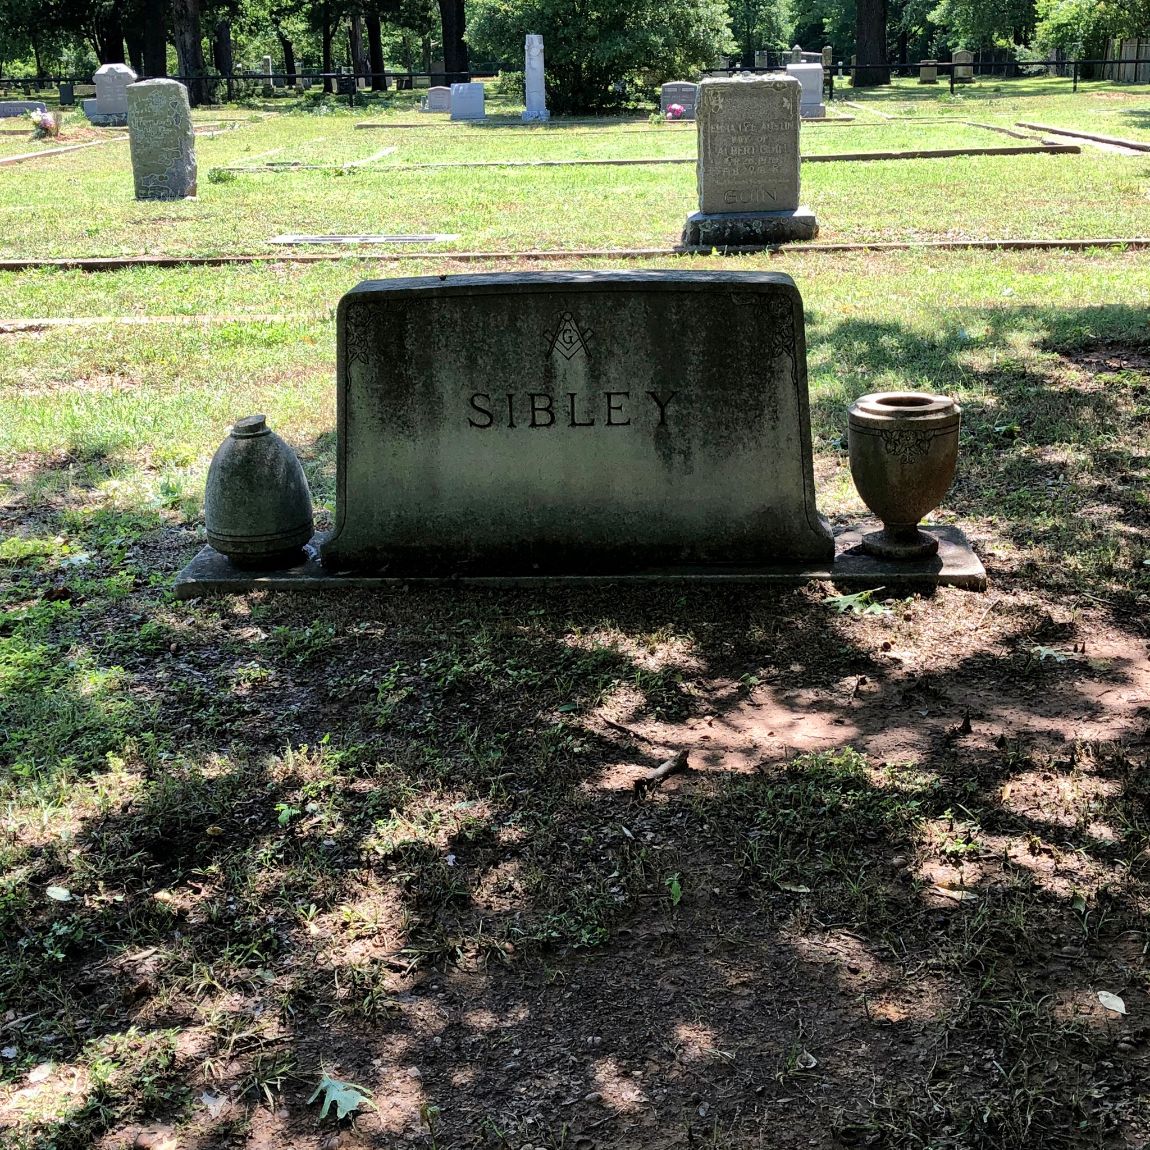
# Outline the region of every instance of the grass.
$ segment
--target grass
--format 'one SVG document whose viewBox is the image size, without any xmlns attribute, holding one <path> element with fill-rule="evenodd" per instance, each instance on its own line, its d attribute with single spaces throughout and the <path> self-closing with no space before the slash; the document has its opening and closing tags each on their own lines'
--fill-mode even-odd
<svg viewBox="0 0 1150 1150">
<path fill-rule="evenodd" d="M 284 232 L 458 233 L 445 249 L 512 251 L 530 248 L 668 247 L 674 245 L 695 198 L 693 166 L 411 169 L 402 165 L 509 159 L 692 157 L 692 130 L 620 119 L 596 127 L 525 127 L 514 121 L 481 127 L 439 124 L 379 131 L 356 131 L 365 112 L 323 103 L 293 114 L 257 116 L 197 145 L 201 184 L 196 201 L 157 205 L 136 203 L 127 170 L 127 145 L 120 142 L 0 171 L 0 226 L 8 238 L 3 256 L 202 254 L 274 251 L 267 241 Z M 1144 159 L 1087 152 L 1079 156 L 1020 156 L 809 165 L 803 172 L 804 200 L 817 211 L 824 240 L 1108 237 L 1141 235 L 1148 206 Z M 1029 108 L 1080 109 L 1095 97 L 1083 92 L 1077 104 L 1064 95 L 1002 101 L 975 95 L 945 104 L 946 123 L 902 123 L 861 116 L 851 125 L 807 125 L 802 147 L 812 154 L 966 146 L 1010 146 L 1014 141 L 964 121 L 1009 125 Z M 79 184 L 101 213 L 54 213 L 28 228 L 25 201 L 30 182 L 46 200 L 65 196 Z M 222 183 L 213 171 L 292 162 L 319 168 L 227 171 Z M 379 122 L 410 123 L 417 115 L 407 101 Z M 894 219 L 887 206 L 910 184 L 917 192 Z M 901 110 L 894 92 L 880 99 L 868 96 L 864 108 Z M 342 168 L 378 156 L 364 167 Z M 954 196 L 956 182 L 967 194 Z"/>
<path fill-rule="evenodd" d="M 203 316 L 185 325 L 103 325 L 0 334 L 0 1142 L 17 1150 L 123 1146 L 156 1125 L 192 1146 L 334 1144 L 519 1147 L 656 1144 L 1076 1149 L 1144 1140 L 1147 885 L 1146 624 L 1150 588 L 1149 257 L 1139 252 L 948 252 L 922 251 L 647 261 L 643 266 L 783 270 L 805 297 L 818 505 L 838 523 L 861 516 L 842 446 L 847 403 L 867 390 L 913 388 L 952 393 L 965 411 L 960 476 L 939 514 L 976 538 L 993 591 L 875 600 L 882 614 L 838 614 L 826 588 L 491 591 L 457 588 L 317 600 L 282 594 L 176 604 L 169 583 L 202 541 L 202 482 L 212 452 L 233 418 L 261 409 L 303 456 L 324 523 L 333 511 L 334 305 L 362 277 L 480 270 L 443 260 L 0 274 L 1 317 Z M 267 174 L 204 187 L 196 204 L 134 205 L 106 148 L 0 173 L 4 203 L 58 204 L 65 178 L 108 208 L 49 214 L 41 233 L 5 230 L 10 251 L 257 249 L 273 230 L 354 228 L 445 227 L 451 213 L 505 248 L 645 242 L 688 210 L 690 169 L 587 169 L 585 174 Z M 928 234 L 1060 234 L 1137 224 L 1142 161 L 1087 152 L 1077 157 L 809 167 L 804 186 L 828 226 L 899 238 Z M 388 132 L 355 132 L 351 113 L 273 115 L 202 144 L 201 169 L 271 150 L 322 163 L 390 146 Z M 531 155 L 684 146 L 691 134 L 638 124 L 518 131 L 494 147 Z M 892 125 L 865 109 L 938 108 L 942 98 L 901 86 L 866 100 L 854 126 L 811 128 L 809 140 L 938 139 L 962 125 Z M 961 119 L 1049 118 L 1072 99 L 1028 80 Z M 341 1124 L 305 1104 L 323 1075 L 362 1086 L 374 1104 Z M 461 155 L 493 130 L 422 129 L 394 139 L 415 155 Z M 694 769 L 641 799 L 633 781 L 681 747 Z M 1129 1015 L 1107 1012 L 1097 992 L 1120 994 Z M 481 270 L 534 266 L 504 258 Z"/>
</svg>

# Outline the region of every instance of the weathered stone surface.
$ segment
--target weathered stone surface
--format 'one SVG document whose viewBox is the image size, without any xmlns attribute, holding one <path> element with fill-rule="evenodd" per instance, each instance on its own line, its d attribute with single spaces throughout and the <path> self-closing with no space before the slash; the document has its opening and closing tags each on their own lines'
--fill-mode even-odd
<svg viewBox="0 0 1150 1150">
<path fill-rule="evenodd" d="M 662 85 L 660 91 L 660 106 L 664 117 L 672 104 L 678 104 L 684 108 L 683 120 L 692 120 L 696 119 L 696 107 L 698 99 L 698 85 L 690 82 L 669 82 Z"/>
<path fill-rule="evenodd" d="M 127 122 L 127 87 L 137 81 L 136 73 L 129 67 L 121 63 L 102 65 L 93 76 L 96 93 L 95 99 L 83 100 L 83 111 L 91 123 L 102 126 L 124 126 Z"/>
<path fill-rule="evenodd" d="M 920 69 L 918 81 L 921 84 L 937 84 L 938 80 L 937 71 L 937 60 L 922 60 L 920 63 Z"/>
<path fill-rule="evenodd" d="M 429 88 L 421 108 L 422 111 L 439 113 L 451 111 L 451 88 L 444 86 L 434 86 Z"/>
<path fill-rule="evenodd" d="M 955 83 L 973 83 L 974 77 L 973 65 L 974 57 L 972 52 L 965 50 L 957 50 L 952 53 L 953 76 Z"/>
<path fill-rule="evenodd" d="M 336 529 L 322 549 L 324 566 L 416 575 L 605 573 L 683 568 L 730 568 L 831 560 L 831 534 L 814 507 L 802 300 L 789 276 L 766 273 L 656 271 L 509 274 L 364 282 L 341 300 L 337 324 L 338 441 Z"/>
<path fill-rule="evenodd" d="M 28 115 L 34 112 L 44 112 L 48 109 L 42 101 L 22 100 L 17 101 L 0 101 L 0 119 L 19 117 Z"/>
<path fill-rule="evenodd" d="M 207 477 L 204 508 L 206 532 L 210 545 L 236 563 L 245 566 L 274 566 L 278 563 L 300 561 L 299 549 L 310 540 L 313 528 L 312 502 L 306 477 L 295 453 L 282 439 L 268 428 L 265 415 L 257 414 L 239 420 L 213 457 Z"/>
<path fill-rule="evenodd" d="M 810 63 L 792 64 L 787 65 L 787 74 L 798 80 L 802 89 L 800 101 L 800 113 L 803 118 L 825 118 L 826 111 L 822 97 L 824 81 L 822 64 Z"/>
<path fill-rule="evenodd" d="M 521 118 L 525 121 L 547 121 L 551 117 L 546 105 L 544 55 L 543 36 L 536 34 L 528 34 L 525 39 L 525 99 L 526 109 Z"/>
<path fill-rule="evenodd" d="M 947 525 L 931 525 L 931 532 L 940 542 L 937 554 L 916 560 L 891 562 L 864 552 L 861 542 L 870 523 L 836 533 L 834 561 L 820 560 L 792 566 L 748 569 L 664 570 L 659 572 L 606 576 L 567 576 L 562 582 L 577 585 L 612 583 L 631 585 L 654 582 L 680 584 L 761 584 L 771 586 L 800 586 L 812 580 L 832 580 L 837 588 L 874 589 L 877 585 L 889 591 L 949 585 L 977 592 L 986 589 L 986 571 L 961 529 Z M 295 565 L 272 571 L 257 571 L 237 566 L 211 547 L 204 547 L 178 575 L 173 589 L 177 599 L 185 600 L 208 595 L 242 594 L 254 591 L 284 591 L 309 594 L 350 590 L 402 592 L 412 582 L 445 583 L 450 588 L 459 584 L 540 587 L 554 580 L 553 576 L 488 576 L 419 580 L 362 572 L 336 572 L 319 564 L 314 545 L 306 549 L 307 557 Z"/>
<path fill-rule="evenodd" d="M 799 206 L 799 138 L 801 86 L 795 78 L 753 75 L 741 77 L 705 77 L 700 85 L 697 109 L 699 209 L 705 213 L 764 212 L 793 210 Z"/>
<path fill-rule="evenodd" d="M 197 171 L 193 129 L 186 87 L 173 79 L 154 79 L 131 85 L 128 89 L 128 123 L 136 199 L 141 200 L 168 200 L 195 196 L 197 188 Z"/>
<path fill-rule="evenodd" d="M 451 85 L 451 120 L 472 120 L 485 118 L 485 87 L 480 81 L 470 83 L 456 83 Z"/>
<path fill-rule="evenodd" d="M 819 228 L 814 213 L 806 206 L 791 211 L 742 213 L 695 213 L 687 218 L 681 240 L 685 247 L 710 249 L 714 248 L 759 247 L 789 242 L 810 241 L 817 237 Z"/>
</svg>

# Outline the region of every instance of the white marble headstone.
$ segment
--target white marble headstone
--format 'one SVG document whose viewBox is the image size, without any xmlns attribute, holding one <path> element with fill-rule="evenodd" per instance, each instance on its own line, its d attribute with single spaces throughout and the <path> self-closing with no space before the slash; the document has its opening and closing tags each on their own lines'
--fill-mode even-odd
<svg viewBox="0 0 1150 1150">
<path fill-rule="evenodd" d="M 473 120 L 486 118 L 484 105 L 485 91 L 484 85 L 479 82 L 451 84 L 451 120 Z"/>
<path fill-rule="evenodd" d="M 128 109 L 126 89 L 129 84 L 137 82 L 137 74 L 125 64 L 115 63 L 102 66 L 95 72 L 94 79 L 96 94 L 97 110 L 100 114 L 111 115 L 119 114 L 126 115 Z"/>
<path fill-rule="evenodd" d="M 452 108 L 451 89 L 445 86 L 434 86 L 429 88 L 421 110 L 428 112 L 450 112 Z"/>
<path fill-rule="evenodd" d="M 815 63 L 792 63 L 787 65 L 787 74 L 799 80 L 802 89 L 800 109 L 802 118 L 820 118 L 825 116 L 825 106 L 822 99 L 824 76 L 822 65 Z"/>
<path fill-rule="evenodd" d="M 526 109 L 521 118 L 525 121 L 544 121 L 550 118 L 546 103 L 543 36 L 536 34 L 527 34 L 525 41 L 525 95 Z"/>
</svg>

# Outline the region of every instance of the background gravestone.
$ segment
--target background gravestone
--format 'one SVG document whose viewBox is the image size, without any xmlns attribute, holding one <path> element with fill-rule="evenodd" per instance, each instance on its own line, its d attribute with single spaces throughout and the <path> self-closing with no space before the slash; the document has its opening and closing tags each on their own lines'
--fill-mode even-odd
<svg viewBox="0 0 1150 1150">
<path fill-rule="evenodd" d="M 802 301 L 790 277 L 768 273 L 653 271 L 473 275 L 364 282 L 342 299 L 337 317 L 337 527 L 320 552 L 326 569 L 379 569 L 389 574 L 567 574 L 752 567 L 832 559 L 832 535 L 815 510 Z"/>
<path fill-rule="evenodd" d="M 787 66 L 787 74 L 798 80 L 801 86 L 800 113 L 803 118 L 825 118 L 826 108 L 823 99 L 824 74 L 822 65 L 818 63 L 792 63 Z"/>
<path fill-rule="evenodd" d="M 100 126 L 125 126 L 127 122 L 127 87 L 137 81 L 137 75 L 131 68 L 121 63 L 102 65 L 93 76 L 96 93 L 96 98 L 83 100 L 83 111 L 91 123 Z"/>
<path fill-rule="evenodd" d="M 473 120 L 485 118 L 485 89 L 483 84 L 479 82 L 455 83 L 450 86 L 451 96 L 451 120 Z"/>
<path fill-rule="evenodd" d="M 433 86 L 428 91 L 427 95 L 422 102 L 421 111 L 430 112 L 451 112 L 451 88 L 443 86 Z"/>
<path fill-rule="evenodd" d="M 793 77 L 747 75 L 736 77 L 705 77 L 700 86 L 697 106 L 699 211 L 687 219 L 681 242 L 691 248 L 764 247 L 777 242 L 812 239 L 819 233 L 814 213 L 799 204 L 800 176 L 799 145 L 801 86 Z"/>
<path fill-rule="evenodd" d="M 543 36 L 536 34 L 528 34 L 525 39 L 525 98 L 526 108 L 521 119 L 525 121 L 548 121 L 551 115 L 546 106 Z"/>
<path fill-rule="evenodd" d="M 974 79 L 973 63 L 974 59 L 973 53 L 967 50 L 957 50 L 952 53 L 952 61 L 954 82 L 964 84 L 973 83 Z"/>
<path fill-rule="evenodd" d="M 193 129 L 187 91 L 184 85 L 169 79 L 153 79 L 130 85 L 127 91 L 129 137 L 136 198 L 140 200 L 169 200 L 195 196 L 197 188 L 197 171 Z"/>
<path fill-rule="evenodd" d="M 669 82 L 662 85 L 660 91 L 660 100 L 661 112 L 665 118 L 670 105 L 677 104 L 684 108 L 683 120 L 692 120 L 696 119 L 696 110 L 698 85 L 690 82 Z"/>
<path fill-rule="evenodd" d="M 0 119 L 22 117 L 34 112 L 45 112 L 47 108 L 44 102 L 33 100 L 0 101 Z"/>
</svg>

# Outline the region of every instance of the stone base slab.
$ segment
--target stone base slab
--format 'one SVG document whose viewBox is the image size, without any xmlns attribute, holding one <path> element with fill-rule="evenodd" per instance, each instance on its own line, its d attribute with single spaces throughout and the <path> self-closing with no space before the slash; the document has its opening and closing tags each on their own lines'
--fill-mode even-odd
<svg viewBox="0 0 1150 1150">
<path fill-rule="evenodd" d="M 826 119 L 826 104 L 820 104 L 812 105 L 800 105 L 800 115 L 801 119 Z"/>
<path fill-rule="evenodd" d="M 283 591 L 307 593 L 347 590 L 389 590 L 409 585 L 554 586 L 651 583 L 655 582 L 761 584 L 800 586 L 812 580 L 828 581 L 845 588 L 872 589 L 881 587 L 892 594 L 943 585 L 975 591 L 986 589 L 986 571 L 960 528 L 930 525 L 927 530 L 939 539 L 939 552 L 930 558 L 906 562 L 882 560 L 864 553 L 861 544 L 863 534 L 879 525 L 873 521 L 843 531 L 835 538 L 836 552 L 833 563 L 767 568 L 681 568 L 618 575 L 461 577 L 457 578 L 396 578 L 385 574 L 329 570 L 320 564 L 317 555 L 322 536 L 315 536 L 297 565 L 274 571 L 253 571 L 240 568 L 209 546 L 205 546 L 175 578 L 175 597 L 185 600 L 207 595 L 241 594 L 253 591 Z"/>
<path fill-rule="evenodd" d="M 524 111 L 520 119 L 524 122 L 544 122 L 549 121 L 551 115 L 549 110 L 538 110 L 534 111 Z"/>
<path fill-rule="evenodd" d="M 97 110 L 97 99 L 86 99 L 82 104 L 84 114 L 94 126 L 126 127 L 128 122 L 126 112 L 120 113 L 102 113 Z"/>
<path fill-rule="evenodd" d="M 688 217 L 682 235 L 683 247 L 700 249 L 766 247 L 780 243 L 815 240 L 819 231 L 815 214 L 806 206 L 790 211 L 740 213 L 709 213 L 697 212 Z"/>
</svg>

